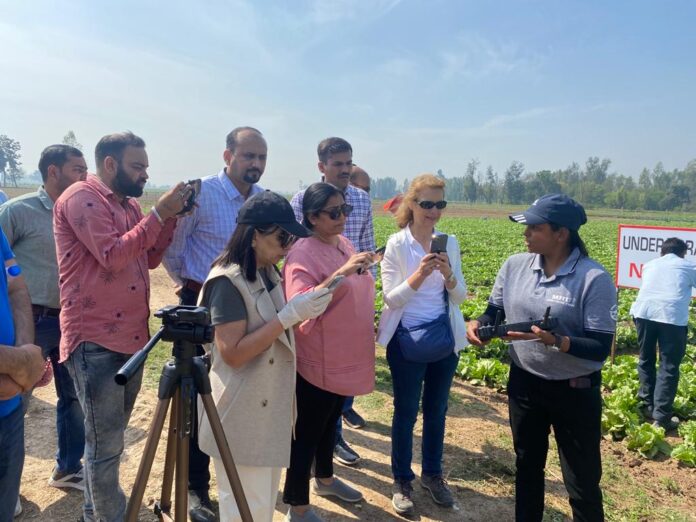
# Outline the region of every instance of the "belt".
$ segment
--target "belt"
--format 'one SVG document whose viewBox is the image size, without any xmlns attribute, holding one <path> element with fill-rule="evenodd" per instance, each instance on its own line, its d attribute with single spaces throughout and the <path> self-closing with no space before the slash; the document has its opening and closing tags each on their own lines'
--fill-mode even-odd
<svg viewBox="0 0 696 522">
<path fill-rule="evenodd" d="M 203 285 L 200 283 L 196 281 L 188 279 L 184 279 L 183 282 L 182 288 L 187 289 L 193 291 L 197 294 L 199 293 Z"/>
<path fill-rule="evenodd" d="M 32 304 L 32 311 L 35 316 L 44 317 L 59 317 L 60 312 L 60 308 L 50 308 L 45 306 Z"/>
</svg>

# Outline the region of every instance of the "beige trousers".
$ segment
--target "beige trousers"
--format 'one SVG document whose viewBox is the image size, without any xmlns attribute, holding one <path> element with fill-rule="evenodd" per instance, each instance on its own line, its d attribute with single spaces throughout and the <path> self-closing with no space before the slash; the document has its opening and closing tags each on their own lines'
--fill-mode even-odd
<svg viewBox="0 0 696 522">
<path fill-rule="evenodd" d="M 254 522 L 272 522 L 281 475 L 282 468 L 246 466 L 236 466 L 242 485 Z M 219 501 L 220 521 L 229 522 L 241 522 L 241 517 L 238 508 L 221 459 L 213 458 L 217 480 Z"/>
</svg>

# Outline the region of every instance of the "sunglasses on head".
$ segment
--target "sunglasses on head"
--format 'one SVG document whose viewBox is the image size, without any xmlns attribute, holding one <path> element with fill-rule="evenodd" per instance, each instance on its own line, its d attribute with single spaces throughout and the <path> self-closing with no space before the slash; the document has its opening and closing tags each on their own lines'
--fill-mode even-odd
<svg viewBox="0 0 696 522">
<path fill-rule="evenodd" d="M 261 234 L 266 235 L 270 235 L 278 231 L 277 238 L 281 247 L 286 248 L 293 244 L 298 238 L 298 237 L 288 232 L 284 229 L 280 227 L 276 226 L 269 229 L 258 229 Z"/>
<path fill-rule="evenodd" d="M 440 210 L 444 209 L 447 205 L 447 201 L 445 200 L 436 201 L 423 200 L 421 201 L 417 201 L 418 205 L 422 208 L 428 210 L 434 207 Z"/>
<path fill-rule="evenodd" d="M 337 207 L 334 207 L 330 209 L 325 209 L 318 211 L 321 213 L 325 213 L 331 218 L 329 219 L 335 220 L 339 219 L 340 215 L 343 214 L 346 218 L 351 214 L 353 210 L 353 206 L 348 204 L 344 204 Z"/>
</svg>

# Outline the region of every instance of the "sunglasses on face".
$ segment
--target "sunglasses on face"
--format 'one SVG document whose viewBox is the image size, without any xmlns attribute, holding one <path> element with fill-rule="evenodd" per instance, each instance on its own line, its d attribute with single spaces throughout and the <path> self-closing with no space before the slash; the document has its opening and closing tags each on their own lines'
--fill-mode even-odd
<svg viewBox="0 0 696 522">
<path fill-rule="evenodd" d="M 281 228 L 276 226 L 270 229 L 258 229 L 261 234 L 266 235 L 270 235 L 278 231 L 276 235 L 281 248 L 286 248 L 290 246 L 297 241 L 298 237 L 292 234 Z"/>
<path fill-rule="evenodd" d="M 421 201 L 417 201 L 418 205 L 423 209 L 428 210 L 434 208 L 434 207 L 440 210 L 444 209 L 447 205 L 447 200 L 441 200 L 436 202 L 427 200 L 423 200 Z"/>
<path fill-rule="evenodd" d="M 330 219 L 334 220 L 338 220 L 342 213 L 346 218 L 351 214 L 353 210 L 353 206 L 347 204 L 343 204 L 343 205 L 329 209 L 325 209 L 318 211 L 321 213 L 326 213 Z"/>
</svg>

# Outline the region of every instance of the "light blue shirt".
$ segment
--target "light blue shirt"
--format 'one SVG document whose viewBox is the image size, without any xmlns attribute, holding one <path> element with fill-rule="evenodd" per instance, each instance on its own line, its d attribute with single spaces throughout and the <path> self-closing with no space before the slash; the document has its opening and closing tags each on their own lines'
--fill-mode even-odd
<svg viewBox="0 0 696 522">
<path fill-rule="evenodd" d="M 176 227 L 172 243 L 166 251 L 162 262 L 169 274 L 176 282 L 181 283 L 183 279 L 188 279 L 201 283 L 205 281 L 213 261 L 218 257 L 229 241 L 237 225 L 236 221 L 238 213 L 245 200 L 244 196 L 240 193 L 222 169 L 220 173 L 203 178 L 201 182 L 201 191 L 197 199 L 198 207 L 194 207 L 192 214 L 179 220 Z M 257 185 L 252 185 L 249 196 L 250 197 L 264 190 Z"/>
<path fill-rule="evenodd" d="M 688 310 L 691 297 L 691 289 L 696 286 L 696 265 L 674 254 L 667 254 L 650 261 L 643 266 L 641 287 L 636 300 L 631 307 L 630 314 L 634 317 L 662 323 L 684 326 L 688 325 Z"/>
<path fill-rule="evenodd" d="M 0 190 L 0 205 L 8 201 L 9 198 L 8 197 L 4 191 Z"/>
</svg>

